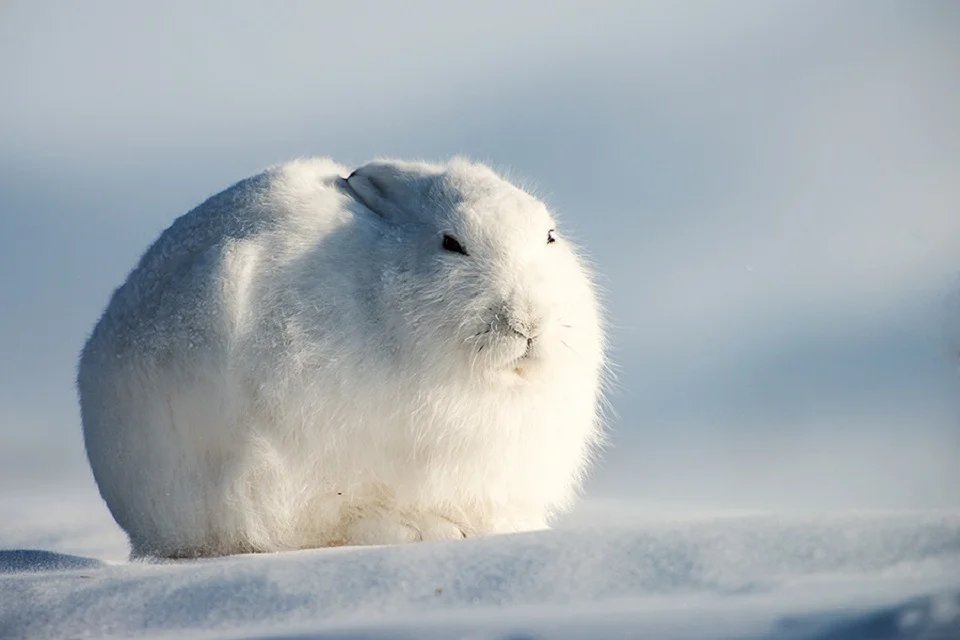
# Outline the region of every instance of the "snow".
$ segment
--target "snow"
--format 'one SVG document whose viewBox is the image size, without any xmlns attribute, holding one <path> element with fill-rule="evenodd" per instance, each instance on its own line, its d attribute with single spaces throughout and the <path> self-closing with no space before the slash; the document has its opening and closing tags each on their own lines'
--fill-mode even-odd
<svg viewBox="0 0 960 640">
<path fill-rule="evenodd" d="M 805 513 L 671 513 L 624 501 L 590 501 L 555 530 L 446 543 L 388 547 L 342 548 L 183 561 L 127 561 L 125 540 L 95 496 L 80 490 L 57 495 L 8 497 L 0 502 L 0 637 L 379 637 L 402 638 L 457 637 L 483 638 L 574 637 L 767 638 L 960 638 L 960 512 Z"/>
</svg>

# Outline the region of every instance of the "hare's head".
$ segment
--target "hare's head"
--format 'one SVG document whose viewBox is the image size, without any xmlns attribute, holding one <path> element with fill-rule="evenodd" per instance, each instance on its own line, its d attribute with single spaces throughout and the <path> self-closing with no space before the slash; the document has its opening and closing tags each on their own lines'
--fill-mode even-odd
<svg viewBox="0 0 960 640">
<path fill-rule="evenodd" d="M 385 259 L 380 279 L 387 323 L 403 360 L 411 363 L 410 375 L 424 375 L 445 380 L 483 380 L 497 384 L 538 384 L 559 377 L 579 377 L 593 387 L 602 362 L 602 336 L 597 303 L 590 277 L 573 246 L 543 203 L 506 181 L 484 166 L 456 158 L 447 165 L 379 161 L 363 166 L 339 184 L 382 223 L 382 249 L 376 253 Z"/>
</svg>

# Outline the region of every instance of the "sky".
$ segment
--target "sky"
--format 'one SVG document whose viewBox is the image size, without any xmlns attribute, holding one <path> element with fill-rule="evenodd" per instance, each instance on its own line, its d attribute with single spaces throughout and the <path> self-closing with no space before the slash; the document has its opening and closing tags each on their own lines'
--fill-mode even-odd
<svg viewBox="0 0 960 640">
<path fill-rule="evenodd" d="M 680 507 L 903 509 L 960 507 L 960 97 L 960 6 L 952 2 L 540 2 L 433 3 L 255 2 L 78 3 L 14 0 L 0 4 L 0 387 L 0 492 L 23 493 L 93 488 L 84 457 L 73 381 L 78 353 L 108 298 L 150 242 L 177 217 L 208 196 L 265 167 L 298 156 L 326 155 L 352 167 L 379 156 L 441 160 L 460 153 L 490 163 L 542 196 L 590 255 L 604 292 L 616 378 L 609 395 L 610 446 L 588 487 L 588 496 Z"/>
</svg>

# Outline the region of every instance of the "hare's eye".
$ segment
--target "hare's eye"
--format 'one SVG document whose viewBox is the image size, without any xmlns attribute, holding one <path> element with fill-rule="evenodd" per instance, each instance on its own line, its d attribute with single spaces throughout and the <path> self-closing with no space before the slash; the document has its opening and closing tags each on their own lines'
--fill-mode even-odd
<svg viewBox="0 0 960 640">
<path fill-rule="evenodd" d="M 442 246 L 446 251 L 459 253 L 463 255 L 469 255 L 462 245 L 453 237 L 449 235 L 443 235 Z"/>
<path fill-rule="evenodd" d="M 555 232 L 555 231 L 556 230 L 552 229 L 548 231 L 547 238 L 547 244 L 553 243 L 556 241 Z"/>
</svg>

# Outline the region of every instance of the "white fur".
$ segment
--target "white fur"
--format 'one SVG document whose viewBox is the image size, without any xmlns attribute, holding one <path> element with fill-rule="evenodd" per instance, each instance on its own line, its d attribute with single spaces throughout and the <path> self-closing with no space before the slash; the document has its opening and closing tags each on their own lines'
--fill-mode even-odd
<svg viewBox="0 0 960 640">
<path fill-rule="evenodd" d="M 353 174 L 326 159 L 292 162 L 238 183 L 173 222 L 116 292 L 83 351 L 78 379 L 86 448 L 100 491 L 118 523 L 129 533 L 134 555 L 193 556 L 338 545 L 431 540 L 545 528 L 553 515 L 570 506 L 600 435 L 599 403 L 603 362 L 603 341 L 597 300 L 587 271 L 560 230 L 549 245 L 546 234 L 556 226 L 546 206 L 481 165 L 458 159 L 444 165 L 374 161 Z M 469 256 L 443 250 L 442 235 L 456 236 Z"/>
</svg>

